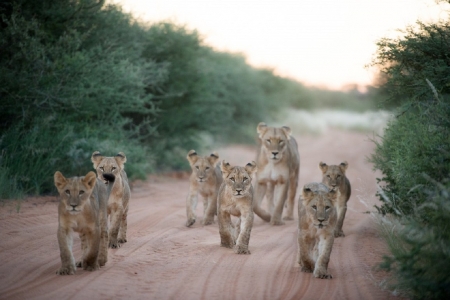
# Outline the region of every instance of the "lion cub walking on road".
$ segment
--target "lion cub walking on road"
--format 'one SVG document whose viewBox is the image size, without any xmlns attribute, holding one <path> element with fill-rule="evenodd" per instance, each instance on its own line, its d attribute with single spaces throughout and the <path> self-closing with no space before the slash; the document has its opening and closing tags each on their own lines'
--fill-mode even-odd
<svg viewBox="0 0 450 300">
<path fill-rule="evenodd" d="M 224 180 L 220 188 L 218 199 L 218 214 L 219 230 L 221 241 L 221 246 L 229 248 L 234 248 L 235 253 L 240 254 L 250 254 L 248 247 L 254 218 L 253 209 L 253 189 L 251 184 L 252 176 L 257 170 L 255 162 L 249 163 L 244 167 L 234 166 L 233 168 L 228 162 L 222 161 L 221 168 Z M 235 216 L 239 218 L 236 226 L 232 223 L 231 216 Z"/>
<path fill-rule="evenodd" d="M 95 151 L 90 158 L 97 173 L 97 177 L 101 180 L 105 182 L 108 176 L 115 176 L 115 181 L 111 187 L 111 192 L 108 199 L 107 212 L 110 217 L 109 244 L 109 248 L 119 248 L 121 243 L 127 242 L 126 234 L 127 230 L 127 221 L 128 205 L 130 197 L 130 189 L 127 175 L 124 169 L 124 165 L 127 160 L 124 152 L 119 152 L 115 157 L 104 157 L 99 151 Z"/>
<path fill-rule="evenodd" d="M 351 186 L 349 181 L 345 173 L 348 167 L 347 161 L 343 161 L 340 165 L 332 165 L 328 166 L 325 162 L 320 162 L 319 166 L 323 173 L 322 182 L 324 184 L 330 189 L 337 189 L 341 192 L 337 202 L 337 209 L 338 219 L 334 235 L 337 237 L 344 237 L 345 235 L 342 229 L 344 220 L 346 214 L 347 208 L 347 203 L 351 195 Z"/>
<path fill-rule="evenodd" d="M 192 171 L 190 178 L 190 182 L 189 193 L 186 200 L 187 221 L 185 226 L 190 227 L 195 223 L 196 219 L 195 211 L 197 204 L 199 193 L 203 198 L 204 218 L 202 224 L 207 225 L 213 224 L 215 215 L 217 214 L 217 199 L 218 191 L 222 182 L 222 175 L 219 167 L 217 164 L 219 157 L 216 151 L 209 156 L 202 157 L 197 154 L 195 150 L 190 150 L 187 155 L 187 160 L 189 161 Z"/>
<path fill-rule="evenodd" d="M 335 205 L 339 194 L 339 190 L 331 190 L 321 183 L 309 183 L 304 186 L 301 198 L 299 198 L 298 209 L 299 220 L 298 225 L 298 263 L 300 264 L 302 272 L 313 272 L 314 277 L 331 280 L 332 276 L 327 270 L 334 240 L 334 232 L 337 221 L 337 217 Z"/>
<path fill-rule="evenodd" d="M 58 227 L 57 236 L 60 250 L 61 266 L 57 273 L 61 275 L 71 275 L 75 273 L 77 266 L 89 271 L 93 271 L 106 264 L 107 260 L 108 226 L 107 228 L 107 213 L 106 209 L 108 197 L 108 191 L 104 183 L 96 178 L 95 172 L 89 172 L 86 176 L 80 177 L 65 178 L 61 172 L 57 171 L 54 175 L 54 182 L 60 195 L 60 202 L 58 208 Z M 72 236 L 72 232 L 78 232 L 81 240 L 82 256 L 81 260 L 76 263 L 73 256 L 72 247 L 73 243 Z M 104 179 L 108 181 L 113 182 L 115 178 L 111 176 Z"/>
</svg>

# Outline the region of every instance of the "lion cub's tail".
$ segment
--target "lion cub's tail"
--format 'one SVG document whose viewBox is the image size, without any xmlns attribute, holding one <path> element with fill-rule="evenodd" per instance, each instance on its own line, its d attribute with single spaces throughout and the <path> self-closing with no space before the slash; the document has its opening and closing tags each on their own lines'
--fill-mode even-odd
<svg viewBox="0 0 450 300">
<path fill-rule="evenodd" d="M 116 178 L 115 175 L 114 175 L 110 173 L 105 173 L 104 175 L 103 173 L 103 178 L 108 182 L 107 185 L 107 192 L 109 198 L 111 191 L 111 190 Z"/>
</svg>

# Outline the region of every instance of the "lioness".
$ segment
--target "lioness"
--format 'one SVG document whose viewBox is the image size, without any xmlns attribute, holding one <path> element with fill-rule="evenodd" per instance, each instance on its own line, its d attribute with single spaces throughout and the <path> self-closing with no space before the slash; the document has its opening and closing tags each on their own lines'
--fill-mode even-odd
<svg viewBox="0 0 450 300">
<path fill-rule="evenodd" d="M 234 248 L 234 252 L 238 254 L 250 254 L 248 247 L 254 217 L 252 208 L 253 194 L 253 189 L 251 184 L 252 176 L 257 170 L 255 162 L 249 163 L 244 167 L 237 166 L 233 167 L 228 162 L 222 161 L 221 168 L 224 180 L 220 188 L 218 199 L 218 214 L 219 230 L 221 241 L 221 246 L 229 248 Z M 236 226 L 232 223 L 231 216 L 235 216 L 239 218 Z"/>
<path fill-rule="evenodd" d="M 130 189 L 127 175 L 124 169 L 124 165 L 127 160 L 124 152 L 119 152 L 115 157 L 104 157 L 99 151 L 95 151 L 90 158 L 97 173 L 97 177 L 102 181 L 106 181 L 106 176 L 114 175 L 116 179 L 111 188 L 111 192 L 109 196 L 107 208 L 108 215 L 110 218 L 109 243 L 109 248 L 119 248 L 121 243 L 127 242 L 126 234 L 127 228 L 127 221 L 128 205 L 130 197 Z"/>
<path fill-rule="evenodd" d="M 293 220 L 293 210 L 296 191 L 298 184 L 300 162 L 300 158 L 296 141 L 291 135 L 291 129 L 286 126 L 280 128 L 270 127 L 261 122 L 257 127 L 257 132 L 259 136 L 260 146 L 256 160 L 258 171 L 256 176 L 255 193 L 255 198 L 253 204 L 253 208 L 255 213 L 264 220 L 274 225 L 281 225 L 285 223 L 281 219 L 286 199 L 288 199 L 287 206 L 287 213 L 284 220 Z M 265 194 L 268 201 L 270 214 L 260 207 L 262 200 Z"/>
<path fill-rule="evenodd" d="M 107 261 L 107 250 L 108 234 L 106 205 L 107 207 L 108 191 L 104 183 L 96 178 L 95 172 L 89 172 L 86 176 L 80 177 L 65 178 L 61 172 L 57 171 L 54 175 L 54 183 L 57 188 L 60 195 L 60 202 L 58 208 L 58 227 L 57 236 L 60 250 L 61 264 L 60 268 L 56 273 L 62 275 L 71 275 L 75 273 L 77 266 L 90 271 L 95 270 L 104 265 Z M 81 240 L 81 247 L 83 252 L 81 260 L 76 265 L 72 251 L 72 232 L 78 232 Z M 113 182 L 114 176 L 107 176 L 105 180 Z"/>
<path fill-rule="evenodd" d="M 326 163 L 320 162 L 319 166 L 323 173 L 322 182 L 324 184 L 330 189 L 337 189 L 341 192 L 337 202 L 337 209 L 338 219 L 336 228 L 334 233 L 335 237 L 344 237 L 345 235 L 342 229 L 345 216 L 347 209 L 347 203 L 351 195 L 351 186 L 349 181 L 345 173 L 348 166 L 347 160 L 338 165 L 332 165 L 328 166 Z"/>
<path fill-rule="evenodd" d="M 325 279 L 331 279 L 332 275 L 327 272 L 327 269 L 334 240 L 334 231 L 337 221 L 337 217 L 335 205 L 340 191 L 330 190 L 322 183 L 309 183 L 304 186 L 302 195 L 299 199 L 298 208 L 299 219 L 298 226 L 298 262 L 303 272 L 313 272 L 314 277 Z"/>
<path fill-rule="evenodd" d="M 222 182 L 222 175 L 219 167 L 217 164 L 219 157 L 216 151 L 208 156 L 202 157 L 197 154 L 195 150 L 190 150 L 187 155 L 187 160 L 189 161 L 192 171 L 190 178 L 190 184 L 189 193 L 186 200 L 187 219 L 186 226 L 189 227 L 195 223 L 196 219 L 195 211 L 199 193 L 203 198 L 204 218 L 202 224 L 205 225 L 211 225 L 214 221 L 214 217 L 217 213 L 217 197 L 218 191 Z"/>
</svg>

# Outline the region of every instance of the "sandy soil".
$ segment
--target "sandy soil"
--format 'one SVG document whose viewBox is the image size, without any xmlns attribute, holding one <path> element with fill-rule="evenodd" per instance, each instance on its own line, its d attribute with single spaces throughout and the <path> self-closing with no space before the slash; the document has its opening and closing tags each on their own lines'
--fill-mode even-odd
<svg viewBox="0 0 450 300">
<path fill-rule="evenodd" d="M 135 183 L 132 193 L 128 223 L 128 242 L 118 249 L 109 249 L 109 262 L 98 271 L 90 272 L 78 269 L 76 275 L 62 276 L 54 274 L 60 265 L 59 249 L 56 236 L 57 222 L 57 201 L 56 197 L 32 198 L 20 203 L 12 201 L 0 204 L 0 299 L 301 299 L 398 299 L 380 287 L 385 275 L 374 268 L 386 251 L 372 218 L 367 212 L 378 202 L 375 196 L 377 174 L 373 172 L 366 159 L 374 147 L 367 134 L 346 132 L 334 130 L 318 137 L 297 137 L 301 157 L 300 180 L 299 188 L 308 182 L 319 181 L 321 176 L 318 165 L 321 160 L 333 165 L 347 159 L 349 163 L 348 176 L 352 185 L 352 193 L 344 226 L 345 238 L 335 239 L 329 267 L 333 280 L 316 279 L 309 273 L 302 273 L 296 261 L 297 247 L 297 220 L 289 221 L 283 226 L 271 226 L 256 216 L 249 245 L 252 255 L 237 255 L 231 250 L 219 246 L 220 240 L 217 225 L 201 226 L 203 205 L 201 200 L 197 208 L 197 222 L 190 228 L 186 228 L 185 200 L 188 190 L 187 176 L 152 176 L 145 182 Z M 236 145 L 218 150 L 220 156 L 233 164 L 244 164 L 254 159 L 255 151 L 253 147 Z M 75 236 L 74 251 L 76 259 L 80 256 L 80 240 Z"/>
</svg>

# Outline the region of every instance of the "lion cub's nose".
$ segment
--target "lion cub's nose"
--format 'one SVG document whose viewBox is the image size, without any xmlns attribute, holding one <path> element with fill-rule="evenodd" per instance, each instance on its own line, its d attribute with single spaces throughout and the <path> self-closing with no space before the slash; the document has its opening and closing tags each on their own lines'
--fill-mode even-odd
<svg viewBox="0 0 450 300">
<path fill-rule="evenodd" d="M 240 189 L 236 189 L 237 194 L 242 194 L 240 193 L 244 190 Z"/>
<path fill-rule="evenodd" d="M 318 220 L 321 224 L 325 219 L 323 218 L 318 218 Z"/>
<path fill-rule="evenodd" d="M 272 153 L 275 157 L 279 152 L 272 152 Z"/>
</svg>

